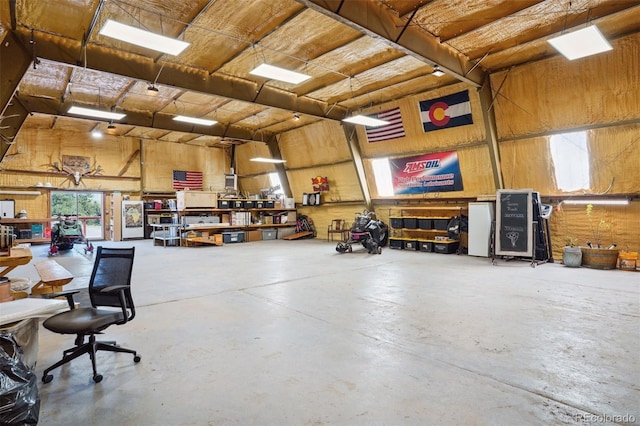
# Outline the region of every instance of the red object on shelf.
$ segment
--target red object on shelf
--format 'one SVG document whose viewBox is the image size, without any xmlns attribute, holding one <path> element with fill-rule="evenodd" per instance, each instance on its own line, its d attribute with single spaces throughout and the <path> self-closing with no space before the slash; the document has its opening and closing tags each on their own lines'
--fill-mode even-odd
<svg viewBox="0 0 640 426">
<path fill-rule="evenodd" d="M 50 238 L 51 236 L 51 229 L 50 227 L 46 227 L 44 230 L 44 237 L 46 238 Z"/>
</svg>

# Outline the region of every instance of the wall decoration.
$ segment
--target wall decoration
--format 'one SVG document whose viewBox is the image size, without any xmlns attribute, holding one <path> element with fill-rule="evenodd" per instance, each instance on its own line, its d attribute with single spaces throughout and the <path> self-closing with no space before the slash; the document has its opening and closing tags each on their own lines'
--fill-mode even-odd
<svg viewBox="0 0 640 426">
<path fill-rule="evenodd" d="M 464 125 L 473 124 L 469 94 L 468 90 L 430 100 L 419 102 L 420 113 L 424 132 L 447 128 L 455 127 Z"/>
<path fill-rule="evenodd" d="M 66 173 L 73 181 L 77 187 L 81 182 L 81 178 L 88 175 L 94 176 L 101 174 L 103 168 L 97 164 L 95 157 L 92 165 L 90 162 L 90 157 L 63 155 L 60 161 L 49 164 L 52 170 L 63 173 Z"/>
<path fill-rule="evenodd" d="M 386 125 L 377 127 L 366 127 L 366 135 L 369 143 L 404 137 L 405 135 L 400 108 L 397 107 L 390 110 L 383 111 L 376 114 L 369 115 L 369 116 L 390 122 Z"/>
<path fill-rule="evenodd" d="M 322 191 L 328 191 L 330 190 L 328 180 L 328 179 L 329 178 L 325 177 L 318 176 L 313 178 L 312 177 L 313 191 L 317 192 Z"/>
<path fill-rule="evenodd" d="M 456 151 L 450 151 L 418 156 L 399 158 L 389 160 L 392 175 L 394 192 L 395 195 L 408 194 L 415 194 L 433 192 L 440 192 L 459 191 L 463 190 L 463 186 L 458 159 Z"/>
<path fill-rule="evenodd" d="M 203 176 L 202 172 L 190 171 L 182 171 L 174 170 L 173 173 L 173 182 L 172 180 L 173 189 L 178 190 L 190 189 L 191 190 L 203 190 Z"/>
</svg>

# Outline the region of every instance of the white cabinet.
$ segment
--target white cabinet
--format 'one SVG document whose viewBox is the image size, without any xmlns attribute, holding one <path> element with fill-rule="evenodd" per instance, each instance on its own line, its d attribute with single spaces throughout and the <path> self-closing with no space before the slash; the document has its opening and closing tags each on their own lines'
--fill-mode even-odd
<svg viewBox="0 0 640 426">
<path fill-rule="evenodd" d="M 493 203 L 487 202 L 470 202 L 468 208 L 468 255 L 484 257 L 490 257 L 490 247 L 492 223 L 493 223 L 495 216 Z"/>
</svg>

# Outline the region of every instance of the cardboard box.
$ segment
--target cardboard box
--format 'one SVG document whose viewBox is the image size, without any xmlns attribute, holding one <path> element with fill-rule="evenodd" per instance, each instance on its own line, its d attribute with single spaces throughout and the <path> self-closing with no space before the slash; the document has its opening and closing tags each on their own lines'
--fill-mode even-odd
<svg viewBox="0 0 640 426">
<path fill-rule="evenodd" d="M 258 230 L 252 230 L 250 231 L 245 231 L 245 240 L 249 242 L 262 240 L 262 231 Z"/>
<path fill-rule="evenodd" d="M 217 208 L 217 193 L 210 191 L 198 191 L 186 190 L 184 191 L 176 191 L 177 210 L 183 210 L 189 208 Z"/>
</svg>

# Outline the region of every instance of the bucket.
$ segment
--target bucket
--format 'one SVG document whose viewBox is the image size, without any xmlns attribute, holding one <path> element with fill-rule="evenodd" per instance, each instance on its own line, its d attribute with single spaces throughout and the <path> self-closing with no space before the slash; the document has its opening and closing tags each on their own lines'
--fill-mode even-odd
<svg viewBox="0 0 640 426">
<path fill-rule="evenodd" d="M 581 247 L 582 255 L 582 266 L 595 269 L 616 269 L 618 257 L 620 251 L 616 249 L 609 249 Z"/>
<path fill-rule="evenodd" d="M 622 270 L 636 271 L 637 264 L 638 254 L 637 252 L 629 252 L 621 251 L 619 254 L 619 268 Z"/>
<path fill-rule="evenodd" d="M 568 246 L 564 248 L 563 257 L 563 264 L 568 267 L 580 267 L 582 262 L 582 252 L 580 247 L 570 247 Z"/>
</svg>

